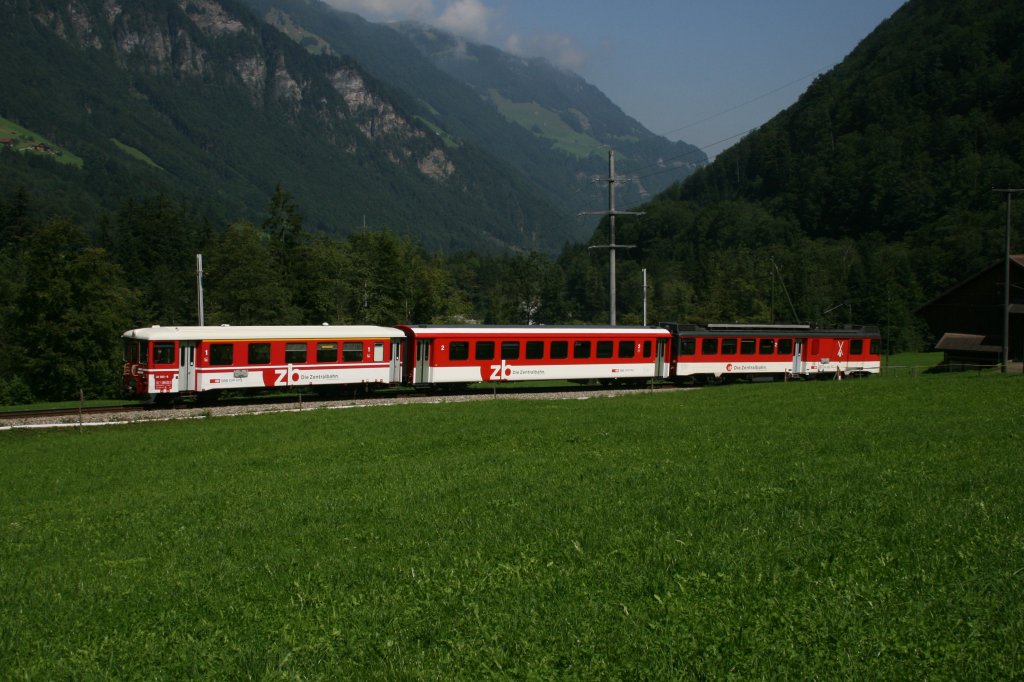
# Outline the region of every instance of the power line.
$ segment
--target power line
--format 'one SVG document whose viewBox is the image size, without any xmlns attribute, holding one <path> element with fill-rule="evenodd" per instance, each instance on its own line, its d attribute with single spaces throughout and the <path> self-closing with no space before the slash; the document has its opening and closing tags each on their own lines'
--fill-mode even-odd
<svg viewBox="0 0 1024 682">
<path fill-rule="evenodd" d="M 819 75 L 834 68 L 838 64 L 834 63 L 826 67 L 817 69 L 785 84 L 763 93 L 741 103 L 701 119 L 658 134 L 662 137 L 666 137 L 671 134 L 700 124 L 714 119 L 758 101 L 808 79 Z M 707 150 L 731 140 L 744 136 L 757 129 L 756 127 L 704 145 L 694 145 L 688 142 L 707 157 Z M 695 154 L 694 150 L 690 150 L 679 155 L 662 160 L 662 162 L 677 160 Z M 643 166 L 630 170 L 629 174 L 635 174 L 652 167 L 657 167 L 661 165 L 656 163 Z M 657 171 L 640 177 L 639 179 L 676 170 L 661 168 Z"/>
<path fill-rule="evenodd" d="M 741 108 L 781 91 L 803 81 L 820 74 L 835 67 L 836 63 L 825 68 L 820 69 L 800 77 L 774 89 L 756 96 L 753 98 L 729 108 L 699 120 L 665 132 L 660 134 L 664 137 L 676 132 L 689 128 L 714 119 Z"/>
</svg>

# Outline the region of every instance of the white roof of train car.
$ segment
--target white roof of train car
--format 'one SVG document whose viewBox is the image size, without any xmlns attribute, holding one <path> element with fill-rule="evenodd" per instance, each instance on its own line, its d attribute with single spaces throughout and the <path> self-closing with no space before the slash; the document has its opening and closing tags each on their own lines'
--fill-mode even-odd
<svg viewBox="0 0 1024 682">
<path fill-rule="evenodd" d="M 404 338 L 405 334 L 398 329 L 387 327 L 367 325 L 263 325 L 225 326 L 156 326 L 129 330 L 122 335 L 125 339 L 150 340 L 213 340 L 220 341 L 254 339 L 346 339 L 369 338 Z"/>
<path fill-rule="evenodd" d="M 544 325 L 501 326 L 495 325 L 399 325 L 403 328 L 410 328 L 415 335 L 505 335 L 558 335 L 563 334 L 582 335 L 631 335 L 670 336 L 670 332 L 666 329 L 658 327 L 630 326 L 620 326 L 554 325 L 550 326 Z"/>
</svg>

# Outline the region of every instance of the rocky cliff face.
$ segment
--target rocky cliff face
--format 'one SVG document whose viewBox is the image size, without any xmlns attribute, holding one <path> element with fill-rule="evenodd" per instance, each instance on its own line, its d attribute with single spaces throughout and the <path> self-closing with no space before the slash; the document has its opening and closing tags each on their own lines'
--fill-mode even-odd
<svg viewBox="0 0 1024 682">
<path fill-rule="evenodd" d="M 358 67 L 330 56 L 312 56 L 250 14 L 215 0 L 33 0 L 32 16 L 37 25 L 84 51 L 109 51 L 123 69 L 141 71 L 150 76 L 235 85 L 245 90 L 254 108 L 280 107 L 296 118 L 309 117 L 317 122 L 326 138 L 334 141 L 349 153 L 355 153 L 361 145 L 386 144 L 384 157 L 397 164 L 404 164 L 437 181 L 447 180 L 456 170 L 442 146 L 410 119 L 402 114 L 387 98 L 369 87 Z M 353 138 L 344 131 L 355 129 L 363 139 Z"/>
</svg>

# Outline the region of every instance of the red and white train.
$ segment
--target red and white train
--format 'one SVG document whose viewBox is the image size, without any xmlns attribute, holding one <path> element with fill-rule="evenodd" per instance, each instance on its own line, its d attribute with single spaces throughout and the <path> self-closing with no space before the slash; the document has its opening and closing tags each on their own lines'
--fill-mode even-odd
<svg viewBox="0 0 1024 682">
<path fill-rule="evenodd" d="M 124 333 L 123 389 L 126 395 L 150 399 L 164 399 L 230 389 L 252 389 L 281 387 L 400 383 L 401 353 L 405 336 L 399 329 L 374 326 L 326 326 L 256 326 L 154 327 L 135 329 Z"/>
<path fill-rule="evenodd" d="M 881 365 L 880 331 L 874 327 L 848 325 L 837 329 L 816 329 L 806 325 L 752 325 L 730 324 L 688 325 L 668 325 L 673 333 L 674 344 L 670 375 L 680 381 L 713 383 L 742 380 L 769 380 L 781 378 L 842 378 L 846 376 L 865 376 L 879 373 Z"/>
<path fill-rule="evenodd" d="M 473 383 L 551 380 L 615 383 L 643 383 L 655 380 L 702 382 L 768 378 L 861 375 L 877 373 L 880 368 L 878 329 L 862 327 L 822 330 L 801 326 L 673 325 L 654 327 L 436 325 L 362 326 L 322 326 L 150 327 L 124 332 L 123 388 L 126 395 L 151 401 L 168 401 L 185 396 L 213 396 L 224 389 L 259 389 L 285 387 L 419 386 L 462 385 Z"/>
</svg>

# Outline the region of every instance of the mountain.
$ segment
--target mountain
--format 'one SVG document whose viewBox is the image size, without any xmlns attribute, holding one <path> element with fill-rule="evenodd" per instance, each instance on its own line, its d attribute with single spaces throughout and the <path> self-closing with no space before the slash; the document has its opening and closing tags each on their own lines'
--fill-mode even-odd
<svg viewBox="0 0 1024 682">
<path fill-rule="evenodd" d="M 645 199 L 687 176 L 708 161 L 702 150 L 683 142 L 672 142 L 647 130 L 643 125 L 628 116 L 601 91 L 571 71 L 554 66 L 546 59 L 515 56 L 488 45 L 476 43 L 419 23 L 403 22 L 391 25 L 406 36 L 443 71 L 472 87 L 480 97 L 493 104 L 502 115 L 550 143 L 551 147 L 581 159 L 602 162 L 609 147 L 614 148 L 625 169 L 639 169 L 624 174 L 626 180 L 634 184 L 632 195 L 635 201 Z"/>
<path fill-rule="evenodd" d="M 963 277 L 1002 257 L 1005 246 L 1006 198 L 992 189 L 1024 187 L 1024 5 L 979 0 L 910 0 L 863 40 L 840 65 L 816 79 L 798 101 L 686 180 L 646 205 L 642 219 L 621 221 L 617 240 L 638 245 L 625 256 L 635 269 L 643 265 L 674 294 L 674 319 L 718 320 L 861 321 L 890 326 L 904 348 L 924 340 L 911 311 Z M 1013 243 L 1019 246 L 1024 222 L 1017 213 Z M 607 238 L 599 230 L 594 243 Z"/>
<path fill-rule="evenodd" d="M 4 91 L 0 137 L 18 142 L 46 138 L 63 156 L 55 160 L 29 151 L 13 152 L 4 144 L 2 192 L 28 186 L 56 211 L 90 221 L 135 194 L 167 194 L 201 203 L 213 220 L 259 219 L 276 185 L 283 185 L 301 206 L 308 227 L 335 234 L 351 233 L 363 220 L 415 237 L 430 249 L 500 252 L 528 248 L 551 252 L 574 237 L 569 220 L 509 165 L 473 144 L 455 142 L 412 111 L 408 94 L 373 77 L 349 57 L 308 50 L 257 17 L 245 4 L 227 0 L 0 0 L 5 19 L 0 28 L 0 78 Z"/>
<path fill-rule="evenodd" d="M 602 209 L 600 190 L 586 192 L 596 177 L 607 177 L 607 147 L 616 148 L 617 174 L 630 181 L 621 205 L 636 204 L 687 176 L 708 160 L 698 148 L 655 135 L 627 115 L 598 90 L 577 75 L 555 67 L 543 59 L 524 59 L 415 23 L 375 24 L 357 15 L 333 9 L 318 0 L 244 0 L 271 23 L 311 50 L 349 56 L 375 77 L 409 96 L 407 106 L 454 145 L 475 145 L 521 172 L 523 179 L 567 215 Z M 575 223 L 577 239 L 584 239 L 593 229 L 592 223 Z"/>
</svg>

